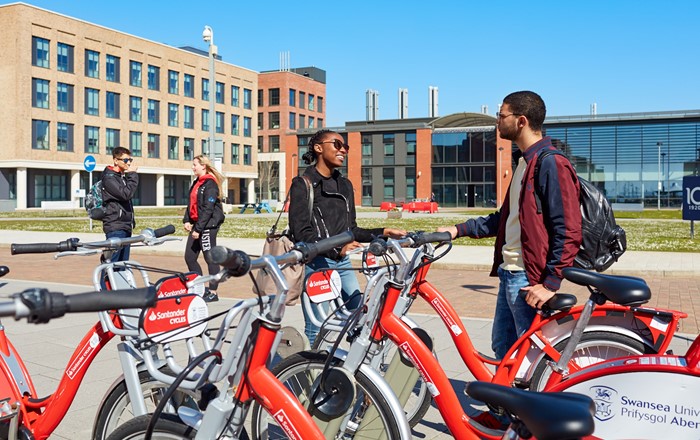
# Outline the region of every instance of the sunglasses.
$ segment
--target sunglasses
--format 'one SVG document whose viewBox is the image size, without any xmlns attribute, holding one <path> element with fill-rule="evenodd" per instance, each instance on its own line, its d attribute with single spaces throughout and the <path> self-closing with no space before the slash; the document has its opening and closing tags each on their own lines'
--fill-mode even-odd
<svg viewBox="0 0 700 440">
<path fill-rule="evenodd" d="M 119 158 L 116 160 L 119 160 L 127 164 L 131 162 L 133 162 L 134 159 L 132 158 Z"/>
<path fill-rule="evenodd" d="M 319 142 L 319 144 L 324 144 L 329 143 L 333 144 L 336 149 L 336 150 L 340 151 L 341 149 L 345 148 L 346 152 L 350 150 L 350 146 L 342 141 L 338 139 L 335 139 L 327 141 Z"/>
</svg>

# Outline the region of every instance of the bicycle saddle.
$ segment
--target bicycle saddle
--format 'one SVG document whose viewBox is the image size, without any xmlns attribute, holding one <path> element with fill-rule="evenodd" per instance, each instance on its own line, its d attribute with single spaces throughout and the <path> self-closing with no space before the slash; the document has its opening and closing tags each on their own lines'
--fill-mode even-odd
<svg viewBox="0 0 700 440">
<path fill-rule="evenodd" d="M 586 395 L 566 392 L 548 393 L 526 391 L 486 382 L 470 382 L 467 386 L 466 391 L 472 398 L 492 405 L 501 407 L 517 417 L 525 426 L 530 433 L 540 440 L 551 440 L 580 438 L 592 434 L 594 430 L 594 424 L 593 415 L 595 411 L 594 401 Z"/>
<path fill-rule="evenodd" d="M 637 306 L 648 302 L 651 297 L 651 292 L 649 287 L 643 279 L 637 277 L 614 275 L 606 275 L 577 268 L 565 268 L 562 272 L 565 279 L 582 286 L 592 286 L 608 300 L 614 303 L 626 306 Z"/>
</svg>

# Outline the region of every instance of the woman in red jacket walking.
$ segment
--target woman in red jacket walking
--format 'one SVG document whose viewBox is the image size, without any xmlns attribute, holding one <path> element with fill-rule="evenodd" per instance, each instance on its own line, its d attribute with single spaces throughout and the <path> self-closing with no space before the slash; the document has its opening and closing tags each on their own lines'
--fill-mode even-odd
<svg viewBox="0 0 700 440">
<path fill-rule="evenodd" d="M 202 251 L 208 267 L 209 274 L 216 274 L 219 270 L 219 266 L 210 260 L 210 251 L 215 246 L 218 229 L 224 220 L 224 216 L 221 199 L 223 176 L 212 165 L 207 156 L 199 155 L 193 159 L 192 169 L 196 178 L 190 189 L 188 205 L 183 220 L 184 228 L 189 234 L 185 250 L 184 258 L 189 270 L 202 274 L 202 269 L 197 260 Z M 218 296 L 216 292 L 219 283 L 213 280 L 204 296 L 206 302 L 218 301 Z"/>
</svg>

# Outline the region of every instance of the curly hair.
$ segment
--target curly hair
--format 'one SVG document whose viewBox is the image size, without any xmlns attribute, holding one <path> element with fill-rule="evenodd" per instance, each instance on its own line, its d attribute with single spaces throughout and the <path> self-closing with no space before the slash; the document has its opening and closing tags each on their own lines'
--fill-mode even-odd
<svg viewBox="0 0 700 440">
<path fill-rule="evenodd" d="M 313 146 L 320 143 L 325 136 L 330 133 L 337 133 L 333 131 L 326 129 L 321 129 L 311 136 L 307 144 L 309 148 L 307 152 L 302 155 L 302 158 L 307 165 L 313 164 L 316 160 L 317 153 L 314 151 Z"/>
</svg>

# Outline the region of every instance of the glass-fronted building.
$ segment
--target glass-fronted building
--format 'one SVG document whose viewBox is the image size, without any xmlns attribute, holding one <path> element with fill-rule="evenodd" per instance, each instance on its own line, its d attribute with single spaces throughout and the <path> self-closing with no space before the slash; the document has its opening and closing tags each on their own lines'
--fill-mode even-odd
<svg viewBox="0 0 700 440">
<path fill-rule="evenodd" d="M 613 114 L 590 116 L 552 117 L 545 121 L 545 133 L 553 138 L 555 146 L 564 151 L 575 165 L 578 175 L 592 182 L 602 189 L 612 203 L 631 203 L 645 206 L 680 207 L 683 176 L 696 175 L 700 172 L 700 110 L 650 113 Z"/>
</svg>

